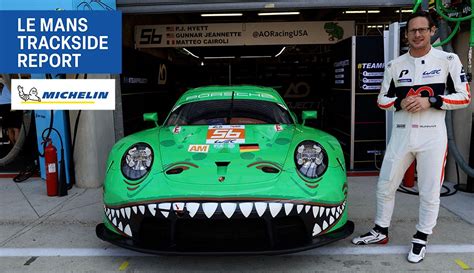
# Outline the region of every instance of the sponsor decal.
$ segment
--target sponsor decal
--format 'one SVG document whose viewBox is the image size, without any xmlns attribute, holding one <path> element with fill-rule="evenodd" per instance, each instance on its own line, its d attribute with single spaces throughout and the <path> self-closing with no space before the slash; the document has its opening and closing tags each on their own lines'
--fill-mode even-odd
<svg viewBox="0 0 474 273">
<path fill-rule="evenodd" d="M 209 145 L 189 145 L 188 150 L 188 152 L 207 153 L 208 153 L 209 149 Z"/>
<path fill-rule="evenodd" d="M 123 83 L 130 84 L 146 84 L 148 83 L 148 79 L 144 78 L 125 77 L 124 76 Z"/>
<path fill-rule="evenodd" d="M 398 79 L 397 82 L 400 83 L 408 82 L 412 82 L 412 79 Z"/>
<path fill-rule="evenodd" d="M 371 85 L 364 84 L 363 86 L 362 84 L 362 89 L 365 90 L 380 90 L 381 86 L 379 85 L 375 85 L 371 86 Z"/>
<path fill-rule="evenodd" d="M 380 83 L 384 80 L 382 79 L 372 79 L 364 78 L 362 79 L 363 83 Z"/>
<path fill-rule="evenodd" d="M 282 131 L 283 129 L 281 125 L 280 124 L 276 124 L 275 126 L 275 130 L 278 132 Z"/>
<path fill-rule="evenodd" d="M 447 58 L 449 61 L 453 60 L 454 58 L 454 56 L 452 55 L 448 55 Z"/>
<path fill-rule="evenodd" d="M 192 95 L 185 98 L 186 101 L 203 99 L 217 97 L 232 97 L 232 92 L 214 92 L 210 93 L 204 93 L 197 95 Z M 276 98 L 269 94 L 263 93 L 258 93 L 238 92 L 234 92 L 234 98 L 244 97 L 249 98 L 253 97 L 271 99 L 276 101 Z"/>
<path fill-rule="evenodd" d="M 381 63 L 359 63 L 358 66 L 359 69 L 382 69 L 384 68 L 384 64 L 383 62 Z"/>
<path fill-rule="evenodd" d="M 412 124 L 412 128 L 418 128 L 419 126 L 420 125 L 414 124 Z"/>
<path fill-rule="evenodd" d="M 406 96 L 407 97 L 412 96 L 416 96 L 421 95 L 422 92 L 428 92 L 429 97 L 430 96 L 434 96 L 435 95 L 433 89 L 431 87 L 427 86 L 424 86 L 420 87 L 416 90 L 415 91 L 412 87 L 409 91 Z"/>
<path fill-rule="evenodd" d="M 398 124 L 397 123 L 396 128 L 404 129 L 406 126 L 405 124 Z"/>
<path fill-rule="evenodd" d="M 422 78 L 426 78 L 433 77 L 440 75 L 441 69 L 433 69 L 435 70 L 428 71 L 424 71 L 422 74 Z"/>
<path fill-rule="evenodd" d="M 115 110 L 115 80 L 111 79 L 56 79 L 52 80 L 46 79 L 14 79 L 12 82 L 12 91 L 11 95 L 12 105 L 12 109 L 17 110 Z"/>
<path fill-rule="evenodd" d="M 238 144 L 245 143 L 245 125 L 215 125 L 213 126 L 209 126 L 206 139 L 206 144 L 227 143 L 236 143 Z"/>
<path fill-rule="evenodd" d="M 435 128 L 438 126 L 434 125 L 420 125 L 420 128 Z"/>
<path fill-rule="evenodd" d="M 400 73 L 399 78 L 401 78 L 406 75 L 407 75 L 409 71 L 407 70 L 402 70 Z"/>
<path fill-rule="evenodd" d="M 363 76 L 368 77 L 381 77 L 383 76 L 383 72 L 373 72 L 363 71 Z"/>
<path fill-rule="evenodd" d="M 181 131 L 181 127 L 179 126 L 175 126 L 173 129 L 173 134 L 179 134 Z"/>
<path fill-rule="evenodd" d="M 335 62 L 333 66 L 336 67 L 343 67 L 348 66 L 350 65 L 350 61 L 348 60 L 343 60 L 341 61 Z"/>
<path fill-rule="evenodd" d="M 259 151 L 259 145 L 257 144 L 241 144 L 239 145 L 240 151 L 241 153 L 246 152 L 252 152 Z"/>
<path fill-rule="evenodd" d="M 213 145 L 213 148 L 216 149 L 224 149 L 225 146 L 224 145 L 226 144 L 222 143 L 217 143 Z"/>
</svg>

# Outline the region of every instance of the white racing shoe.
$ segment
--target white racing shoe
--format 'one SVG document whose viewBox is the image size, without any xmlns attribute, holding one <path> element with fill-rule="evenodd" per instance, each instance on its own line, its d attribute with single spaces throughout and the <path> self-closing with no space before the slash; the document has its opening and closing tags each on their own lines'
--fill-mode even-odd
<svg viewBox="0 0 474 273">
<path fill-rule="evenodd" d="M 417 263 L 421 262 L 424 258 L 426 253 L 426 247 L 427 241 L 421 240 L 422 239 L 413 238 L 412 241 L 412 245 L 409 253 L 407 258 L 409 262 L 413 263 Z"/>
<path fill-rule="evenodd" d="M 363 235 L 356 237 L 352 239 L 352 243 L 356 245 L 378 244 L 384 244 L 388 243 L 389 239 L 388 236 L 373 229 L 367 233 Z"/>
</svg>

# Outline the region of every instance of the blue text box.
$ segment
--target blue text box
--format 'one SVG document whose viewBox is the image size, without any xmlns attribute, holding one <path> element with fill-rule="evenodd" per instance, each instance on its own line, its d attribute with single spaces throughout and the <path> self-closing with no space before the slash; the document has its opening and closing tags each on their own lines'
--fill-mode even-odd
<svg viewBox="0 0 474 273">
<path fill-rule="evenodd" d="M 0 38 L 0 73 L 27 73 L 31 74 L 56 73 L 92 73 L 121 74 L 121 11 L 91 11 L 87 12 L 73 11 L 0 11 L 0 25 L 4 26 Z"/>
</svg>

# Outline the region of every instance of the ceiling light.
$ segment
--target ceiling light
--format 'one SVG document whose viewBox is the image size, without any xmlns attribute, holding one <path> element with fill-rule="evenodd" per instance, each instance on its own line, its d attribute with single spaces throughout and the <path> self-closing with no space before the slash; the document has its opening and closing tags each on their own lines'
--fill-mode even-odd
<svg viewBox="0 0 474 273">
<path fill-rule="evenodd" d="M 402 13 L 413 13 L 413 10 L 411 9 L 400 9 L 402 10 L 397 10 L 394 12 L 399 13 L 401 12 Z"/>
<path fill-rule="evenodd" d="M 201 14 L 201 17 L 228 17 L 243 16 L 243 14 L 241 13 L 215 13 L 213 14 Z"/>
<path fill-rule="evenodd" d="M 283 53 L 286 48 L 287 47 L 284 47 L 280 50 L 281 51 L 274 56 L 277 57 Z"/>
<path fill-rule="evenodd" d="M 209 57 L 204 57 L 204 59 L 235 59 L 235 56 L 207 56 Z"/>
<path fill-rule="evenodd" d="M 345 14 L 357 14 L 374 13 L 380 13 L 380 10 L 349 10 L 342 12 Z"/>
<path fill-rule="evenodd" d="M 198 56 L 194 54 L 190 51 L 185 48 L 183 48 L 184 51 L 193 57 L 197 58 L 198 59 L 200 58 Z"/>
<path fill-rule="evenodd" d="M 384 25 L 368 25 L 367 28 L 384 28 Z"/>
<path fill-rule="evenodd" d="M 287 15 L 298 15 L 301 13 L 299 12 L 261 12 L 263 13 L 258 13 L 259 16 L 270 16 Z"/>
<path fill-rule="evenodd" d="M 349 10 L 342 12 L 345 14 L 359 14 L 366 13 L 366 11 L 364 10 Z"/>
</svg>

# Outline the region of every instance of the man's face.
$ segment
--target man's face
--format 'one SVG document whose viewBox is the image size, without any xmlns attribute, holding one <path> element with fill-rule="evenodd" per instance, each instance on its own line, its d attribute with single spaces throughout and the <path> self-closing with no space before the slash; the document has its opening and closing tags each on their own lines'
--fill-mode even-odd
<svg viewBox="0 0 474 273">
<path fill-rule="evenodd" d="M 433 34 L 434 36 L 434 29 L 429 27 L 429 23 L 427 19 L 423 17 L 417 17 L 410 20 L 407 30 L 406 37 L 410 46 L 410 48 L 416 50 L 420 50 L 429 48 L 430 44 L 430 39 Z"/>
</svg>

